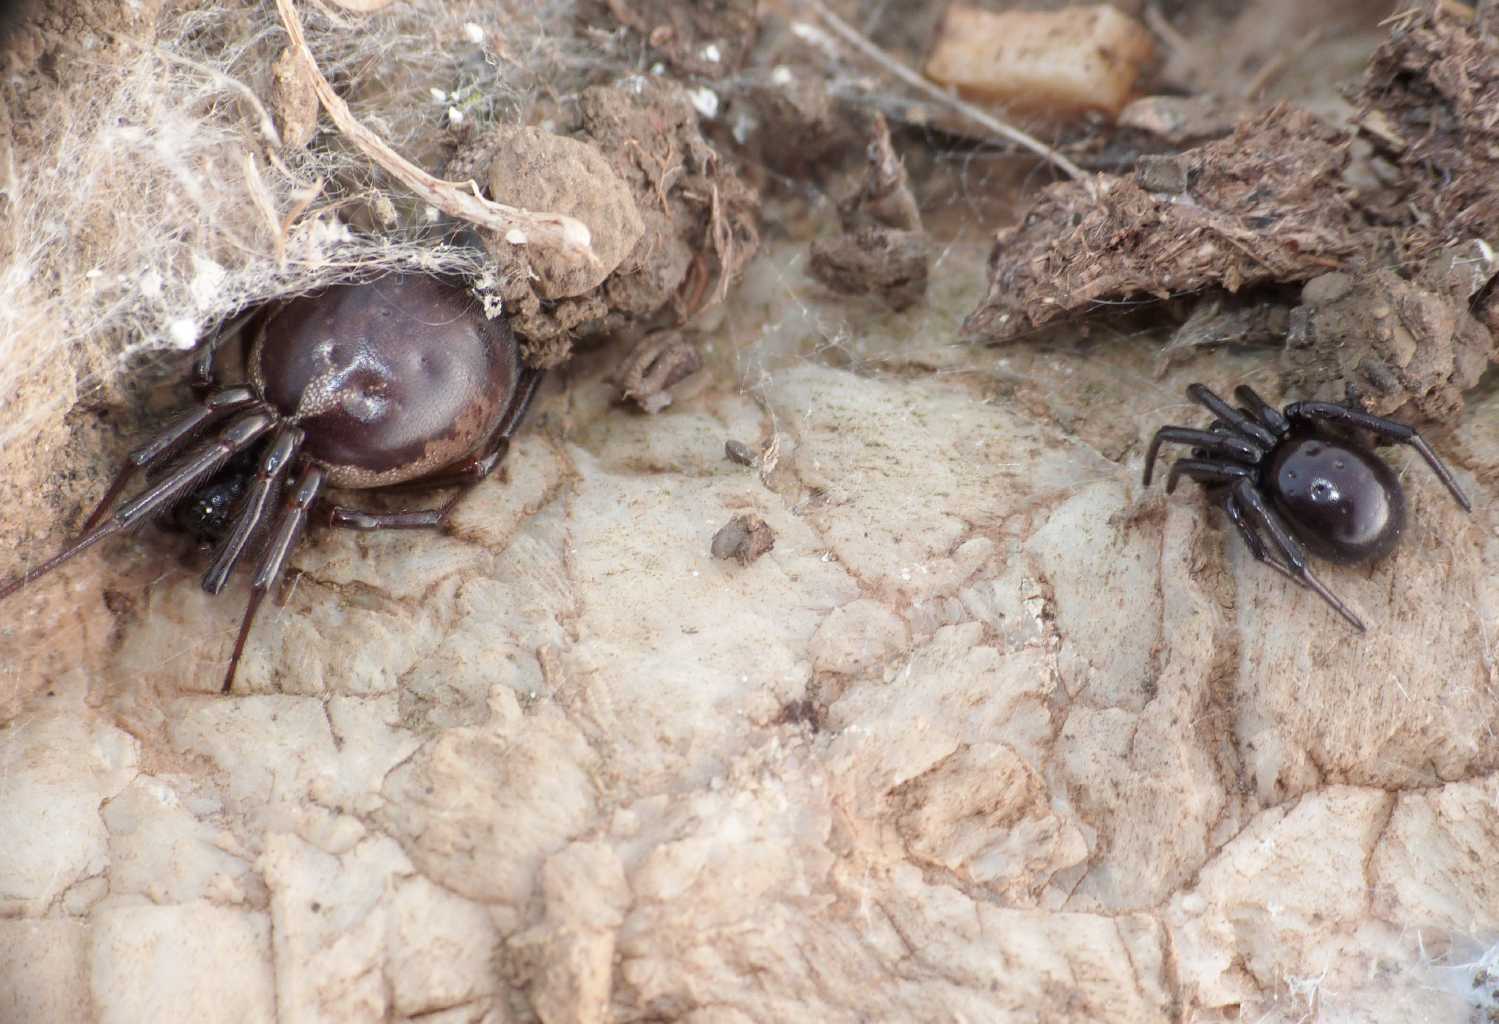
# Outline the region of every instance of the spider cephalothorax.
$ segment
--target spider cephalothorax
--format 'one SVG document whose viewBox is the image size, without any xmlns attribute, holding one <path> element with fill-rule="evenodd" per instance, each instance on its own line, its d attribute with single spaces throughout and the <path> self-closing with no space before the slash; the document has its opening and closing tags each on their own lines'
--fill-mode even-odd
<svg viewBox="0 0 1499 1024">
<path fill-rule="evenodd" d="M 434 278 L 410 274 L 331 288 L 266 309 L 250 321 L 244 383 L 222 387 L 215 376 L 213 350 L 206 347 L 193 366 L 197 403 L 130 456 L 77 539 L 57 556 L 0 586 L 1 600 L 105 538 L 167 513 L 180 527 L 217 543 L 202 587 L 217 595 L 242 559 L 257 558 L 250 599 L 222 686 L 228 693 L 257 608 L 285 572 L 289 555 L 314 515 L 328 525 L 362 530 L 440 528 L 466 489 L 484 478 L 500 463 L 534 393 L 540 373 L 522 367 L 515 338 L 505 321 L 488 319 L 466 289 Z M 364 511 L 329 503 L 321 496 L 326 485 L 348 489 L 457 487 L 459 492 L 437 508 L 392 513 Z M 149 486 L 118 506 L 114 505 L 136 470 L 146 471 Z"/>
<path fill-rule="evenodd" d="M 1188 386 L 1187 395 L 1218 417 L 1207 430 L 1165 425 L 1155 433 L 1146 455 L 1143 478 L 1148 487 L 1160 445 L 1169 442 L 1193 445 L 1192 457 L 1175 460 L 1167 477 L 1168 494 L 1183 475 L 1207 485 L 1243 538 L 1253 557 L 1315 591 L 1356 628 L 1363 631 L 1364 623 L 1308 570 L 1306 549 L 1332 562 L 1350 564 L 1377 559 L 1392 550 L 1404 530 L 1406 512 L 1403 488 L 1391 468 L 1364 444 L 1337 431 L 1361 430 L 1414 447 L 1466 512 L 1471 505 L 1450 472 L 1414 428 L 1355 408 L 1352 393 L 1348 405 L 1314 401 L 1292 403 L 1277 411 L 1246 385 L 1234 390 L 1241 407 L 1234 408 L 1201 383 Z M 1259 533 L 1269 538 L 1271 552 Z"/>
</svg>

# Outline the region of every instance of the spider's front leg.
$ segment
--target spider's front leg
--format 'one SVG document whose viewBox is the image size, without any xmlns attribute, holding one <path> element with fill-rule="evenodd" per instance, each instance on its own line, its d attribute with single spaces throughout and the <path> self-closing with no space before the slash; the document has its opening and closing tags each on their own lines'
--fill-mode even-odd
<svg viewBox="0 0 1499 1024">
<path fill-rule="evenodd" d="M 1253 441 L 1240 435 L 1173 426 L 1163 426 L 1154 435 L 1147 450 L 1143 472 L 1143 485 L 1148 486 L 1152 478 L 1154 466 L 1161 446 L 1165 443 L 1189 444 L 1202 453 L 1228 456 L 1240 463 L 1256 465 L 1264 458 L 1265 450 Z M 1172 489 L 1168 483 L 1168 493 Z"/>
<path fill-rule="evenodd" d="M 10 596 L 22 587 L 44 576 L 107 537 L 132 528 L 174 504 L 273 428 L 277 419 L 270 413 L 253 406 L 231 422 L 211 441 L 200 444 L 174 463 L 168 465 L 163 475 L 145 490 L 126 501 L 106 520 L 85 531 L 61 552 L 22 575 L 0 584 L 0 599 Z"/>
<path fill-rule="evenodd" d="M 171 423 L 145 445 L 129 453 L 100 502 L 82 526 L 80 533 L 87 533 L 102 521 L 136 472 L 156 464 L 229 415 L 258 404 L 254 393 L 247 387 L 235 387 L 215 391 L 204 396 L 199 403 Z"/>
<path fill-rule="evenodd" d="M 245 611 L 221 688 L 222 693 L 230 693 L 251 627 L 264 597 L 278 586 L 285 571 L 289 556 L 304 532 L 323 483 L 323 473 L 316 465 L 308 465 L 303 468 L 283 499 L 283 508 L 272 526 L 270 535 L 262 551 L 251 586 L 251 595 Z M 278 473 L 285 469 L 288 461 L 282 461 L 271 470 Z"/>
<path fill-rule="evenodd" d="M 1327 423 L 1366 430 L 1378 436 L 1413 447 L 1442 482 L 1465 512 L 1472 512 L 1471 503 L 1450 471 L 1415 429 L 1397 421 L 1331 402 L 1308 401 L 1289 404 L 1284 411 L 1288 419 L 1312 424 Z"/>
</svg>

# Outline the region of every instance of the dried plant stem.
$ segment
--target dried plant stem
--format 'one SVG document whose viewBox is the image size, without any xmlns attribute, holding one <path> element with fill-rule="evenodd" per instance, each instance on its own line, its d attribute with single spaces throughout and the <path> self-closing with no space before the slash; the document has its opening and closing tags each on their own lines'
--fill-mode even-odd
<svg viewBox="0 0 1499 1024">
<path fill-rule="evenodd" d="M 1008 140 L 1040 157 L 1074 179 L 1086 182 L 1092 180 L 1089 174 L 1058 151 L 1026 133 L 1002 121 L 985 111 L 934 85 L 883 50 L 826 7 L 822 0 L 809 0 L 810 7 L 831 31 L 845 44 L 855 49 L 912 88 L 934 101 L 948 106 L 991 133 Z"/>
<path fill-rule="evenodd" d="M 514 245 L 550 245 L 597 263 L 597 258 L 591 247 L 591 234 L 587 226 L 575 218 L 556 213 L 531 211 L 487 200 L 479 194 L 476 183 L 461 184 L 437 178 L 403 158 L 380 137 L 358 121 L 321 72 L 306 41 L 301 23 L 290 0 L 275 0 L 293 51 L 297 54 L 322 105 L 341 132 L 372 160 L 438 209 L 495 232 Z"/>
</svg>

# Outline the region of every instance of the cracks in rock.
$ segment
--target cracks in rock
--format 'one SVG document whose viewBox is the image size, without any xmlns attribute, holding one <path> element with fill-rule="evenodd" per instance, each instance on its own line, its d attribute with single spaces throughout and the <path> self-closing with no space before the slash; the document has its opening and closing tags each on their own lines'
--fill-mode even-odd
<svg viewBox="0 0 1499 1024">
<path fill-rule="evenodd" d="M 496 998 L 494 994 L 484 994 L 450 1003 L 445 1003 L 404 1016 L 405 1021 L 423 1021 L 436 1019 L 440 1016 L 471 1007 L 477 1011 L 484 1012 L 496 1005 Z M 392 994 L 387 1005 L 394 1006 L 395 1002 Z"/>
<path fill-rule="evenodd" d="M 342 752 L 344 741 L 332 717 L 329 703 L 330 697 L 324 696 L 319 701 L 335 753 Z"/>
<path fill-rule="evenodd" d="M 1368 842 L 1361 868 L 1366 895 L 1365 910 L 1371 918 L 1379 918 L 1375 911 L 1376 891 L 1374 859 L 1386 834 L 1392 823 L 1401 798 L 1399 793 L 1387 794 L 1381 819 L 1374 829 Z"/>
</svg>

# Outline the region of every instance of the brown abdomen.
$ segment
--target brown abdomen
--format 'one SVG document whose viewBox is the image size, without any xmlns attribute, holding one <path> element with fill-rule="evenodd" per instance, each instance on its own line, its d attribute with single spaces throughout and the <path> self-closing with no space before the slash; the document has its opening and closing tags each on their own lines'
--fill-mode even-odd
<svg viewBox="0 0 1499 1024">
<path fill-rule="evenodd" d="M 465 290 L 426 276 L 392 276 L 364 284 L 339 286 L 289 302 L 264 323 L 250 355 L 251 380 L 266 398 L 307 432 L 303 453 L 324 467 L 330 484 L 352 488 L 378 487 L 419 478 L 472 454 L 495 429 L 515 390 L 519 368 L 516 344 L 506 322 L 487 319 L 477 301 Z"/>
</svg>

